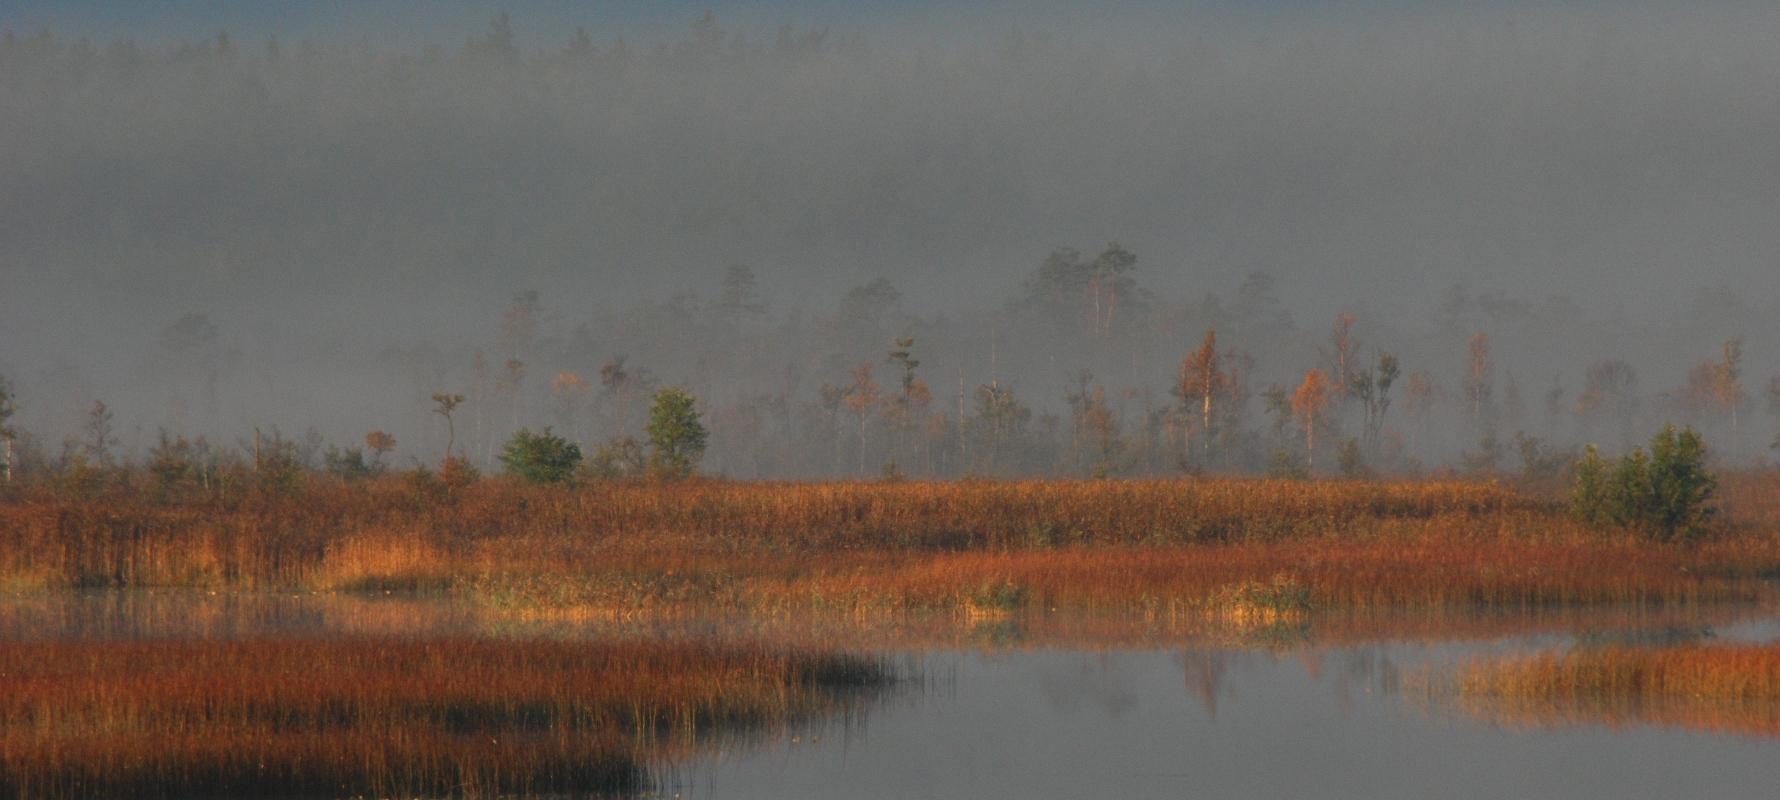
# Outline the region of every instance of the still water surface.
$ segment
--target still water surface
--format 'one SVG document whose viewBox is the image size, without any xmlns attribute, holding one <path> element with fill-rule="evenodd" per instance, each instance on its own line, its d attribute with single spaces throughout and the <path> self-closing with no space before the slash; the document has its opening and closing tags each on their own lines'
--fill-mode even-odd
<svg viewBox="0 0 1780 800">
<path fill-rule="evenodd" d="M 1447 797 L 1653 798 L 1768 797 L 1780 791 L 1780 746 L 1770 740 L 1650 728 L 1587 727 L 1553 730 L 1504 727 L 1440 710 L 1397 688 L 1399 671 L 1465 655 L 1472 648 L 1365 645 L 1329 649 L 1310 659 L 1249 652 L 1210 651 L 935 653 L 921 659 L 934 688 L 877 710 L 851 738 L 779 743 L 682 769 L 668 792 L 696 798 L 839 797 L 879 798 L 1086 797 L 1418 798 Z"/>
<path fill-rule="evenodd" d="M 1469 715 L 1425 686 L 1441 669 L 1473 659 L 1615 643 L 1772 640 L 1780 630 L 1780 617 L 1753 608 L 1661 623 L 1616 611 L 1528 623 L 1524 631 L 1498 621 L 1473 632 L 1353 635 L 1321 639 L 1314 624 L 1285 636 L 1120 638 L 1112 645 L 1031 634 L 944 642 L 865 636 L 844 645 L 885 653 L 910 677 L 851 720 L 806 723 L 764 739 L 738 739 L 685 762 L 662 766 L 657 797 L 718 798 L 1453 797 L 1650 798 L 1764 797 L 1780 793 L 1780 740 L 1758 736 L 1695 731 L 1633 722 L 1552 728 Z M 46 638 L 228 637 L 299 633 L 609 636 L 611 631 L 573 625 L 539 630 L 501 625 L 451 603 L 340 598 L 93 594 L 76 597 L 0 601 L 0 641 Z M 665 635 L 727 637 L 728 627 L 685 626 Z M 837 634 L 827 629 L 819 643 L 834 644 Z M 798 641 L 782 629 L 774 638 Z"/>
</svg>

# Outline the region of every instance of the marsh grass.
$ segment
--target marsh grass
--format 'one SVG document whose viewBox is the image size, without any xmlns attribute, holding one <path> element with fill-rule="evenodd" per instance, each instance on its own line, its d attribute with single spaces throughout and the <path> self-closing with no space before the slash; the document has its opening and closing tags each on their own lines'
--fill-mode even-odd
<svg viewBox="0 0 1780 800">
<path fill-rule="evenodd" d="M 0 694 L 0 794 L 19 797 L 368 796 L 488 796 L 633 792 L 646 786 L 650 767 L 729 737 L 760 736 L 798 721 L 855 713 L 868 693 L 891 683 L 890 669 L 875 659 L 842 653 L 710 642 L 497 640 L 446 637 L 424 639 L 337 637 L 227 640 L 48 640 L 0 643 L 0 671 L 8 690 Z"/>
<path fill-rule="evenodd" d="M 981 616 L 1057 608 L 1170 616 L 1234 607 L 1267 609 L 1267 602 L 1232 602 L 1219 594 L 1286 573 L 1324 609 L 1680 603 L 1746 601 L 1771 595 L 1780 569 L 1780 507 L 1769 499 L 1780 478 L 1753 474 L 1725 478 L 1726 512 L 1717 531 L 1684 545 L 1647 542 L 1632 532 L 1594 529 L 1571 521 L 1557 502 L 1492 484 L 1460 482 L 1307 482 L 1228 479 L 1093 481 L 744 483 L 701 481 L 665 484 L 602 482 L 576 487 L 540 487 L 487 479 L 442 494 L 421 492 L 399 475 L 348 484 L 309 483 L 296 494 L 166 502 L 127 486 L 79 503 L 27 488 L 0 500 L 0 585 L 20 592 L 82 587 L 193 587 L 215 590 L 298 590 L 452 594 L 512 613 L 624 618 L 721 612 L 863 616 L 933 612 Z"/>
<path fill-rule="evenodd" d="M 1780 736 L 1780 644 L 1689 644 L 1666 646 L 1625 646 L 1585 647 L 1518 658 L 1477 661 L 1457 669 L 1447 682 L 1464 709 L 1480 717 L 1508 724 L 1543 727 L 1582 725 L 1628 726 L 1655 725 L 1765 736 Z"/>
<path fill-rule="evenodd" d="M 1208 603 L 1211 613 L 1218 619 L 1241 627 L 1262 627 L 1304 622 L 1313 607 L 1311 590 L 1286 573 L 1278 573 L 1267 581 L 1249 580 L 1223 587 L 1214 592 Z"/>
</svg>

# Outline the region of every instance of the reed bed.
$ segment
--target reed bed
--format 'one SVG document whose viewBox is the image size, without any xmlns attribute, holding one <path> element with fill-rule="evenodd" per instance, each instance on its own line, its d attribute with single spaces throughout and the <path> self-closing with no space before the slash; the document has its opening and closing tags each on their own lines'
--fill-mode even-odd
<svg viewBox="0 0 1780 800">
<path fill-rule="evenodd" d="M 793 648 L 810 645 L 850 652 L 898 652 L 956 649 L 1004 650 L 1013 648 L 1128 649 L 1174 648 L 1191 643 L 1279 645 L 1283 638 L 1294 646 L 1318 647 L 1387 641 L 1430 643 L 1592 631 L 1609 638 L 1617 631 L 1700 631 L 1765 617 L 1765 611 L 1745 604 L 1649 605 L 1551 605 L 1520 608 L 1461 606 L 1321 608 L 1302 619 L 1284 614 L 1277 625 L 1234 624 L 1224 615 L 1131 613 L 1123 608 L 1101 613 L 1049 609 L 1030 603 L 1004 614 L 974 620 L 951 614 L 766 614 L 707 609 L 702 614 L 615 615 L 581 606 L 516 615 L 466 599 L 354 593 L 281 594 L 192 592 L 181 589 L 20 595 L 0 602 L 0 642 L 47 639 L 132 640 L 283 636 L 418 637 L 490 636 L 505 639 L 708 640 L 719 637 Z"/>
<path fill-rule="evenodd" d="M 724 736 L 758 736 L 796 721 L 854 712 L 866 692 L 891 680 L 882 663 L 861 656 L 755 645 L 696 642 L 347 638 L 117 641 L 45 640 L 0 644 L 0 793 L 23 798 L 247 796 L 487 796 L 631 792 L 645 786 L 648 765 L 689 753 Z"/>
<path fill-rule="evenodd" d="M 676 484 L 598 483 L 566 489 L 489 480 L 447 491 L 390 477 L 353 484 L 313 483 L 294 494 L 166 503 L 122 485 L 94 499 L 76 501 L 26 489 L 0 501 L 0 588 L 143 587 L 457 593 L 506 610 L 619 615 L 674 614 L 710 609 L 771 613 L 830 611 L 858 614 L 943 610 L 997 613 L 1019 607 L 1185 613 L 1249 584 L 1284 577 L 1312 607 L 1590 604 L 1746 600 L 1765 596 L 1770 577 L 1780 573 L 1780 511 L 1753 501 L 1737 503 L 1717 532 L 1702 541 L 1672 546 L 1645 541 L 1630 532 L 1592 530 L 1571 521 L 1556 502 L 1480 482 L 1300 482 L 1238 479 L 1099 481 L 740 483 L 703 480 Z M 1776 480 L 1758 475 L 1738 483 L 1735 498 L 1755 498 Z"/>
<path fill-rule="evenodd" d="M 844 552 L 820 557 L 656 552 L 631 554 L 596 570 L 565 554 L 561 559 L 490 558 L 466 591 L 497 608 L 548 614 L 579 609 L 592 616 L 647 617 L 716 609 L 771 615 L 829 612 L 863 616 L 995 607 L 1184 618 L 1221 613 L 1227 599 L 1247 585 L 1280 583 L 1291 590 L 1294 610 L 1328 612 L 1382 609 L 1490 608 L 1519 611 L 1577 605 L 1674 605 L 1757 601 L 1769 598 L 1772 589 L 1741 574 L 1753 558 L 1773 558 L 1772 551 L 1738 546 L 1698 549 L 1664 548 L 1613 539 L 1549 543 L 1513 540 L 1373 542 L 1338 540 L 1165 548 L 1124 547 L 944 553 Z"/>
<path fill-rule="evenodd" d="M 1467 711 L 1499 722 L 1542 727 L 1596 724 L 1609 726 L 1656 725 L 1766 736 L 1780 736 L 1780 644 L 1690 644 L 1664 647 L 1608 647 L 1579 649 L 1512 660 L 1481 661 L 1462 668 L 1456 677 L 1456 689 Z"/>
</svg>

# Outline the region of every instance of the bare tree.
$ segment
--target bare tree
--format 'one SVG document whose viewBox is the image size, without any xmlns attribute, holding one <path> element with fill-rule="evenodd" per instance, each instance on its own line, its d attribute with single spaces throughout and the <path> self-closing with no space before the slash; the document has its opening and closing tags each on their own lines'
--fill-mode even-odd
<svg viewBox="0 0 1780 800">
<path fill-rule="evenodd" d="M 858 424 L 858 472 L 863 475 L 865 468 L 866 440 L 867 422 L 870 418 L 872 409 L 879 403 L 881 387 L 872 376 L 872 366 L 870 362 L 861 362 L 852 372 L 852 383 L 847 387 L 844 397 L 845 406 L 856 416 Z"/>
<path fill-rule="evenodd" d="M 432 399 L 435 404 L 434 413 L 443 417 L 448 424 L 448 441 L 445 455 L 448 460 L 454 457 L 455 433 L 455 428 L 453 415 L 459 405 L 463 403 L 465 399 L 464 395 L 439 392 L 432 395 Z"/>
<path fill-rule="evenodd" d="M 15 397 L 11 385 L 4 376 L 0 376 L 0 439 L 4 439 L 5 446 L 4 453 L 5 460 L 4 469 L 4 478 L 7 483 L 13 482 L 16 459 L 15 441 L 18 431 L 9 424 L 17 409 Z"/>
<path fill-rule="evenodd" d="M 1620 359 L 1606 359 L 1590 365 L 1586 370 L 1584 386 L 1576 401 L 1576 410 L 1586 429 L 1592 428 L 1595 421 L 1604 416 L 1616 419 L 1620 425 L 1622 442 L 1629 441 L 1632 419 L 1638 405 L 1636 372 L 1630 364 Z"/>
<path fill-rule="evenodd" d="M 1355 316 L 1348 312 L 1341 312 L 1335 317 L 1330 334 L 1330 350 L 1327 355 L 1330 364 L 1334 386 L 1333 391 L 1338 396 L 1344 396 L 1351 389 L 1356 370 L 1358 344 L 1353 334 Z"/>
<path fill-rule="evenodd" d="M 1121 298 L 1129 295 L 1133 289 L 1132 279 L 1126 274 L 1136 267 L 1137 256 L 1113 241 L 1090 264 L 1090 290 L 1092 314 L 1092 329 L 1095 334 L 1103 336 L 1110 332 Z"/>
<path fill-rule="evenodd" d="M 1390 391 L 1399 375 L 1399 365 L 1395 355 L 1381 354 L 1375 367 L 1357 371 L 1351 377 L 1349 383 L 1350 394 L 1361 402 L 1364 414 L 1363 436 L 1375 453 L 1382 429 L 1384 416 L 1392 402 Z"/>
<path fill-rule="evenodd" d="M 96 400 L 87 415 L 87 420 L 84 427 L 86 438 L 83 444 L 85 454 L 100 466 L 112 466 L 112 449 L 118 442 L 113 426 L 113 413 L 103 401 Z"/>
<path fill-rule="evenodd" d="M 1491 357 L 1489 336 L 1481 331 L 1471 335 L 1467 348 L 1467 366 L 1463 388 L 1469 420 L 1476 429 L 1487 431 L 1492 424 L 1493 364 Z"/>
<path fill-rule="evenodd" d="M 555 405 L 554 412 L 559 426 L 568 433 L 572 440 L 580 440 L 580 430 L 581 408 L 588 393 L 588 382 L 577 373 L 571 370 L 561 370 L 553 377 L 550 384 L 550 391 Z"/>
<path fill-rule="evenodd" d="M 1721 348 L 1721 360 L 1717 371 L 1716 394 L 1719 406 L 1729 411 L 1733 441 L 1739 441 L 1739 411 L 1744 399 L 1744 394 L 1741 384 L 1741 365 L 1743 354 L 1743 337 L 1737 336 L 1725 341 Z"/>
<path fill-rule="evenodd" d="M 1411 421 L 1410 438 L 1410 449 L 1413 451 L 1438 398 L 1438 392 L 1429 375 L 1424 371 L 1416 370 L 1408 376 L 1405 389 L 1405 412 Z"/>
<path fill-rule="evenodd" d="M 526 363 L 516 357 L 507 359 L 500 386 L 503 392 L 507 394 L 512 413 L 512 427 L 516 429 L 520 427 L 523 404 L 523 397 L 522 392 Z"/>
</svg>

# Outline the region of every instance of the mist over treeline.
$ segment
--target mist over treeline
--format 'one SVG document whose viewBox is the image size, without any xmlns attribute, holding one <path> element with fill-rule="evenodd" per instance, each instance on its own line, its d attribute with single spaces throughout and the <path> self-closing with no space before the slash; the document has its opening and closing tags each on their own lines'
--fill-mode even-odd
<svg viewBox="0 0 1780 800">
<path fill-rule="evenodd" d="M 1700 426 L 1723 460 L 1763 459 L 1780 423 L 1775 302 L 1780 113 L 1780 11 L 1758 7 L 1581 8 L 1196 15 L 1159 30 L 1023 19 L 974 39 L 916 30 L 735 29 L 709 14 L 663 42 L 563 29 L 560 45 L 517 46 L 524 16 L 498 17 L 463 40 L 417 49 L 207 33 L 177 47 L 66 40 L 51 31 L 0 33 L 0 371 L 14 387 L 29 454 L 46 469 L 76 457 L 143 458 L 161 430 L 235 448 L 260 429 L 301 441 L 307 458 L 386 430 L 400 459 L 438 460 L 447 436 L 431 395 L 460 392 L 459 448 L 485 469 L 513 430 L 549 425 L 591 451 L 640 431 L 653 387 L 683 385 L 697 396 L 712 438 L 704 470 L 733 476 L 944 475 L 1217 472 L 1511 470 L 1588 442 L 1623 450 L 1666 420 Z M 1378 379 L 1385 355 L 1398 365 L 1387 389 Z M 94 402 L 113 416 L 95 433 Z"/>
</svg>

